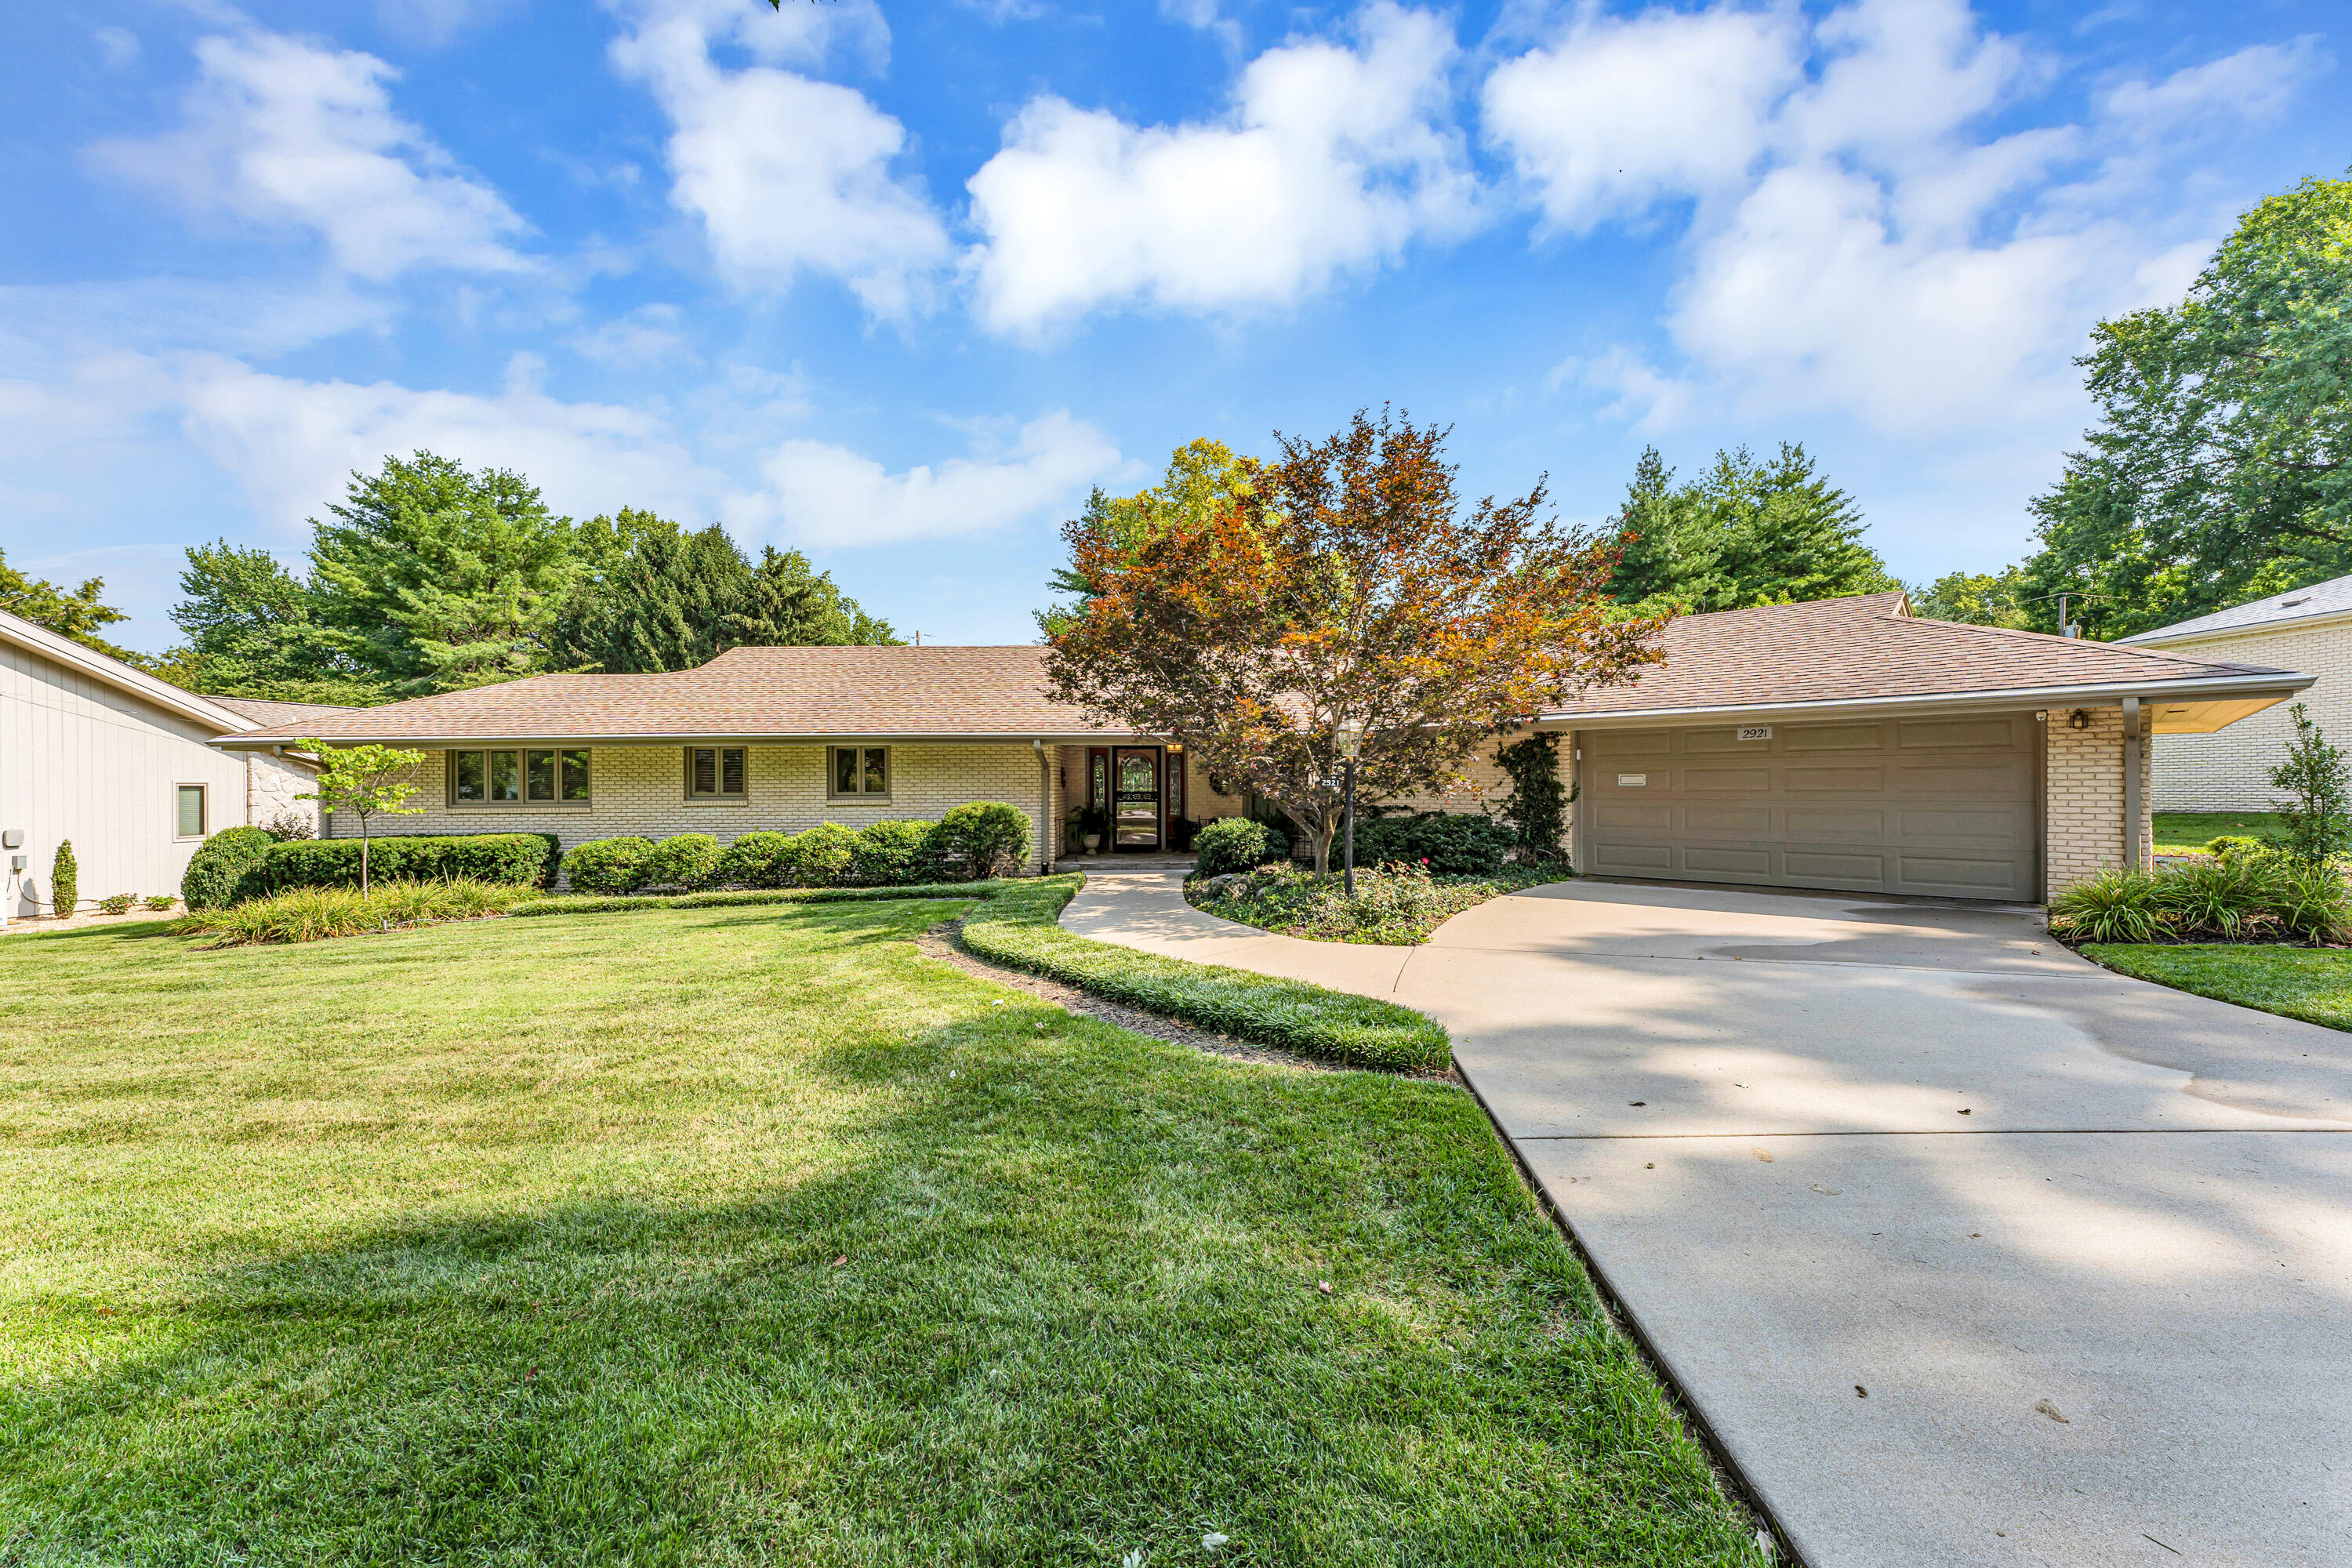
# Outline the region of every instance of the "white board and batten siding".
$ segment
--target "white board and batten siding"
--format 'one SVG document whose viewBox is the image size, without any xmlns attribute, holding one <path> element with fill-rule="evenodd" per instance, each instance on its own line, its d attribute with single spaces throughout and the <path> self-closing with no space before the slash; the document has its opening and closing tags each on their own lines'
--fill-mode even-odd
<svg viewBox="0 0 2352 1568">
<path fill-rule="evenodd" d="M 21 831 L 22 843 L 0 849 L 0 913 L 11 918 L 51 911 L 50 871 L 60 840 L 72 840 L 82 907 L 112 894 L 176 894 L 186 863 L 204 835 L 180 833 L 180 786 L 204 787 L 205 834 L 249 822 L 256 797 L 268 803 L 299 788 L 297 770 L 271 756 L 232 754 L 207 743 L 218 734 L 255 727 L 233 713 L 18 619 L 9 616 L 0 626 L 0 830 Z"/>
</svg>

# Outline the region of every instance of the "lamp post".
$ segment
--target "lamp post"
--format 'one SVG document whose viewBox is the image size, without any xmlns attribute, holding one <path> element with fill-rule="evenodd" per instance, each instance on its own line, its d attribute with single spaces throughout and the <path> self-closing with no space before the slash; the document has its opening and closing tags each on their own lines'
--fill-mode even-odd
<svg viewBox="0 0 2352 1568">
<path fill-rule="evenodd" d="M 1360 721 L 1347 720 L 1337 724 L 1335 735 L 1337 749 L 1343 761 L 1344 784 L 1344 889 L 1346 896 L 1351 900 L 1355 894 L 1354 866 L 1355 771 L 1363 729 Z"/>
</svg>

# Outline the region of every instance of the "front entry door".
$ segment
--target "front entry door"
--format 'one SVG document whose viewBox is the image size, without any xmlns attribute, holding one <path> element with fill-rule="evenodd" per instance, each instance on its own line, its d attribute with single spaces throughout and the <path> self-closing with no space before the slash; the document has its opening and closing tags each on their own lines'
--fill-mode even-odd
<svg viewBox="0 0 2352 1568">
<path fill-rule="evenodd" d="M 1113 848 L 1119 850 L 1148 850 L 1160 848 L 1162 841 L 1160 753 L 1158 748 L 1121 748 L 1114 750 Z"/>
</svg>

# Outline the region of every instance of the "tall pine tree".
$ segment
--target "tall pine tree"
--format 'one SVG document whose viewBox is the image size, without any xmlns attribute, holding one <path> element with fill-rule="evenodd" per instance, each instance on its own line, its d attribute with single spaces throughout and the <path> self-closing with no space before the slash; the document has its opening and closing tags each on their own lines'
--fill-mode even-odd
<svg viewBox="0 0 2352 1568">
<path fill-rule="evenodd" d="M 1719 452 L 1704 478 L 1678 484 L 1654 447 L 1643 453 L 1618 522 L 1622 552 L 1612 586 L 1612 598 L 1650 614 L 1671 607 L 1698 613 L 1899 589 L 1876 552 L 1862 542 L 1864 522 L 1851 498 L 1822 476 L 1801 445 L 1783 443 L 1776 458 L 1759 461 L 1745 447 Z"/>
</svg>

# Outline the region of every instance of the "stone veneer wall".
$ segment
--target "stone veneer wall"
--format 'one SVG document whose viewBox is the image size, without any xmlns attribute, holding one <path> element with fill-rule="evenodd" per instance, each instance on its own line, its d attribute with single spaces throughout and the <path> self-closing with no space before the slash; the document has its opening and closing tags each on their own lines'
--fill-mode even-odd
<svg viewBox="0 0 2352 1568">
<path fill-rule="evenodd" d="M 2120 867 L 2126 860 L 2123 710 L 2117 706 L 2089 709 L 2090 727 L 2079 731 L 2069 727 L 2070 709 L 2052 708 L 2045 725 L 2044 799 L 2044 878 L 2046 897 L 2107 867 Z M 2143 867 L 2152 853 L 2151 746 L 2142 745 L 2141 816 L 2138 826 Z"/>
<path fill-rule="evenodd" d="M 2166 811 L 2269 811 L 2279 794 L 2269 784 L 2269 772 L 2284 760 L 2294 732 L 2289 703 L 2281 703 L 2210 734 L 2158 735 L 2155 742 L 2156 809 Z M 2150 650 L 2201 659 L 2284 668 L 2315 676 L 2318 681 L 2298 698 L 2325 735 L 2340 745 L 2352 738 L 2352 622 L 2299 629 L 2268 628 Z"/>
<path fill-rule="evenodd" d="M 880 819 L 937 819 L 955 805 L 996 800 L 1018 806 L 1033 822 L 1033 866 L 1051 859 L 1060 805 L 1058 787 L 1040 821 L 1046 780 L 1034 748 L 1025 743 L 917 742 L 892 745 L 892 795 L 887 802 L 835 802 L 825 797 L 825 747 L 821 743 L 747 744 L 746 802 L 695 802 L 685 799 L 683 744 L 607 744 L 592 746 L 590 805 L 456 805 L 447 800 L 445 752 L 433 750 L 407 779 L 420 786 L 409 804 L 424 807 L 420 815 L 376 818 L 371 831 L 380 835 L 524 831 L 557 833 L 565 850 L 583 841 L 635 835 L 656 839 L 684 833 L 709 833 L 723 845 L 753 829 L 794 833 L 827 821 L 856 829 Z M 346 814 L 328 818 L 327 837 L 357 837 L 358 822 Z"/>
<path fill-rule="evenodd" d="M 315 793 L 315 775 L 311 771 L 269 752 L 247 752 L 247 799 L 244 821 L 247 825 L 265 826 L 282 815 L 291 813 L 307 817 L 317 828 L 324 829 L 316 801 L 297 798 L 302 795 Z"/>
</svg>

